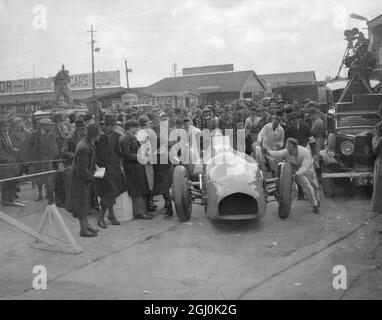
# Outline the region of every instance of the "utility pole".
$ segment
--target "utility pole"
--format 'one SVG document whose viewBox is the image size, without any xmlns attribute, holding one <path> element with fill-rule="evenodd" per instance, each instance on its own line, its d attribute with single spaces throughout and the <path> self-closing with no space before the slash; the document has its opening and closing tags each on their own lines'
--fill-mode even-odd
<svg viewBox="0 0 382 320">
<path fill-rule="evenodd" d="M 95 44 L 94 37 L 94 33 L 97 32 L 93 29 L 93 25 L 91 25 L 91 30 L 89 31 L 87 31 L 91 33 L 91 50 L 92 68 L 92 95 L 93 97 L 96 95 L 95 90 L 95 79 L 94 62 L 94 42 Z"/>
<path fill-rule="evenodd" d="M 97 32 L 93 29 L 93 25 L 91 25 L 91 30 L 86 32 L 90 32 L 91 36 L 91 50 L 92 70 L 92 100 L 88 107 L 90 113 L 94 115 L 96 124 L 99 125 L 100 118 L 99 109 L 97 102 L 95 99 L 96 94 L 95 79 L 94 53 L 95 49 L 94 46 L 95 42 L 94 37 L 94 33 Z"/>
<path fill-rule="evenodd" d="M 175 62 L 173 65 L 173 71 L 174 77 L 176 77 L 177 71 L 177 65 Z"/>
<path fill-rule="evenodd" d="M 129 80 L 128 73 L 133 71 L 131 70 L 133 69 L 128 69 L 127 63 L 127 59 L 125 59 L 125 64 L 126 80 L 126 85 L 128 90 L 129 88 Z"/>
</svg>

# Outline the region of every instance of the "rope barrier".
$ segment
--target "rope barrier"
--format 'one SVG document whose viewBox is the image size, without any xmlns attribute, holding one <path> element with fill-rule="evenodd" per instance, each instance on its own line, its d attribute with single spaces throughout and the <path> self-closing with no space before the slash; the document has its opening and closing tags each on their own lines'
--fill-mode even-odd
<svg viewBox="0 0 382 320">
<path fill-rule="evenodd" d="M 0 163 L 0 166 L 9 166 L 16 165 L 33 164 L 40 164 L 47 163 L 60 162 L 64 162 L 73 158 L 74 157 L 69 157 L 66 159 L 60 159 L 50 160 L 38 161 L 20 162 L 14 162 L 4 163 Z"/>
<path fill-rule="evenodd" d="M 55 170 L 48 171 L 44 172 L 26 175 L 21 176 L 17 177 L 2 179 L 0 180 L 0 184 L 7 182 L 24 180 L 26 179 L 39 177 L 40 176 L 48 175 L 60 172 L 63 172 L 71 168 L 72 167 L 66 167 L 66 168 Z"/>
</svg>

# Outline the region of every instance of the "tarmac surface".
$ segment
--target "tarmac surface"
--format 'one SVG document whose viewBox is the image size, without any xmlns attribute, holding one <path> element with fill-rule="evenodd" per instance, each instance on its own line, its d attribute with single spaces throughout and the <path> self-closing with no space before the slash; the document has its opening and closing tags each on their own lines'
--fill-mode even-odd
<svg viewBox="0 0 382 320">
<path fill-rule="evenodd" d="M 314 214 L 308 201 L 294 201 L 289 219 L 281 220 L 277 213 L 277 203 L 270 203 L 264 218 L 251 221 L 211 221 L 205 215 L 202 207 L 194 205 L 191 221 L 181 224 L 176 217 L 169 219 L 164 218 L 160 209 L 155 213 L 155 219 L 148 221 L 128 221 L 119 226 L 108 225 L 107 230 L 101 230 L 98 237 L 89 239 L 79 237 L 78 221 L 64 210 L 60 209 L 65 222 L 84 251 L 78 255 L 34 249 L 29 247 L 33 239 L 0 219 L 0 299 L 325 299 L 382 299 L 382 248 L 381 244 L 382 216 L 369 211 L 370 199 L 361 188 L 352 193 L 342 187 L 333 199 L 321 199 L 321 214 Z M 20 195 L 20 201 L 27 201 L 25 208 L 0 208 L 4 212 L 37 230 L 46 202 L 34 202 L 35 193 L 30 184 L 24 184 Z M 43 265 L 47 268 L 48 282 L 46 290 L 34 290 L 32 284 L 34 275 L 32 271 L 35 265 Z M 347 270 L 346 289 L 333 289 L 333 267 L 343 265 Z M 50 234 L 63 238 L 53 226 Z M 91 220 L 95 226 L 96 217 L 91 215 Z"/>
</svg>

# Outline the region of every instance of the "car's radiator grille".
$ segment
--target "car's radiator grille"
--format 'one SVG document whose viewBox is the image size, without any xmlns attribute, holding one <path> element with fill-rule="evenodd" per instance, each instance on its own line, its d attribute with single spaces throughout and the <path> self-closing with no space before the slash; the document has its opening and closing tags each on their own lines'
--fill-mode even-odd
<svg viewBox="0 0 382 320">
<path fill-rule="evenodd" d="M 257 201 L 252 197 L 248 195 L 240 193 L 236 193 L 228 196 L 221 200 L 219 204 L 219 216 L 238 215 L 256 215 L 258 212 L 258 208 Z"/>
</svg>

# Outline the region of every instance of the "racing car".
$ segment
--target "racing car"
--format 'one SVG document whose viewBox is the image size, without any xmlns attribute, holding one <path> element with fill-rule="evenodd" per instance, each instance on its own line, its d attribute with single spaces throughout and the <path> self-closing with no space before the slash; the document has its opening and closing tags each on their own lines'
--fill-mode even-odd
<svg viewBox="0 0 382 320">
<path fill-rule="evenodd" d="M 214 153 L 209 160 L 200 165 L 180 164 L 175 167 L 171 192 L 171 196 L 177 216 L 182 223 L 190 220 L 192 211 L 192 204 L 198 204 L 204 206 L 204 210 L 208 218 L 215 220 L 235 220 L 254 219 L 265 215 L 267 203 L 274 201 L 278 201 L 278 213 L 281 220 L 286 218 L 290 215 L 292 200 L 292 186 L 293 182 L 291 165 L 285 162 L 279 162 L 275 178 L 268 172 L 264 172 L 266 168 L 263 163 L 265 156 L 261 153 L 257 154 L 258 161 L 251 156 L 233 150 L 223 137 L 214 137 Z"/>
</svg>

